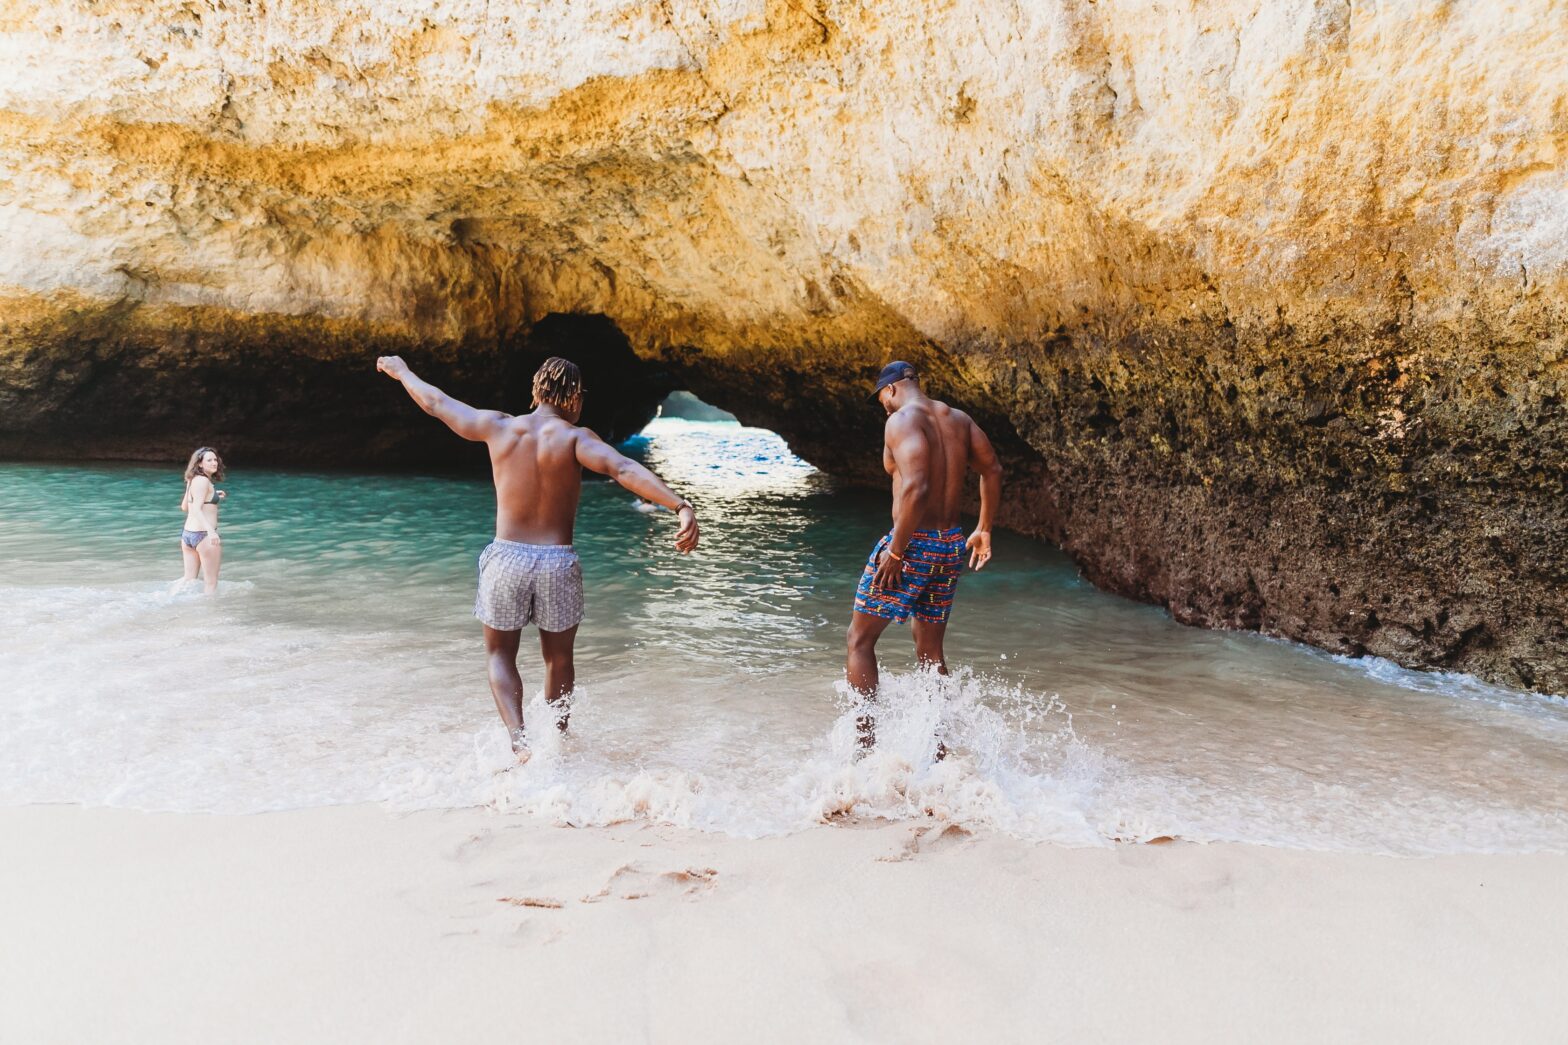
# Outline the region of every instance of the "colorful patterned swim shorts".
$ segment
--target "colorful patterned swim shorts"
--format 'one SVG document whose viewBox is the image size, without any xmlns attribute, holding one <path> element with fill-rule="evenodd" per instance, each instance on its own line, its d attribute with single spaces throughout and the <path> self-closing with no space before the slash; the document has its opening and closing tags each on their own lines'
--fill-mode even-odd
<svg viewBox="0 0 1568 1045">
<path fill-rule="evenodd" d="M 963 560 L 965 544 L 962 528 L 943 530 L 920 530 L 915 532 L 905 550 L 902 583 L 895 589 L 871 588 L 879 557 L 891 540 L 891 533 L 880 539 L 868 560 L 857 588 L 854 610 L 902 623 L 912 612 L 919 620 L 934 623 L 945 623 L 950 613 Z"/>
<path fill-rule="evenodd" d="M 496 539 L 481 554 L 478 565 L 479 581 L 474 613 L 483 623 L 496 630 L 516 631 L 531 623 L 547 633 L 565 631 L 580 623 L 584 609 L 582 570 L 577 556 L 571 545 L 535 545 Z"/>
</svg>

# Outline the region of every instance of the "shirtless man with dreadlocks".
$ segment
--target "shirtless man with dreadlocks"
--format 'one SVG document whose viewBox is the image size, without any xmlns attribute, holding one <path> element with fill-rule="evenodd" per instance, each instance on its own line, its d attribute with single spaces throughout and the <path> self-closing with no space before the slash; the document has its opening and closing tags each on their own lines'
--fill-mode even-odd
<svg viewBox="0 0 1568 1045">
<path fill-rule="evenodd" d="M 488 444 L 497 501 L 495 540 L 481 553 L 475 616 L 482 621 L 492 694 L 520 762 L 528 758 L 522 711 L 523 686 L 516 664 L 522 628 L 531 623 L 538 627 L 545 668 L 546 697 L 556 710 L 559 729 L 566 730 L 574 681 L 573 644 L 583 613 L 582 572 L 572 545 L 583 468 L 609 476 L 641 498 L 679 513 L 674 545 L 683 555 L 697 548 L 699 532 L 693 508 L 647 468 L 623 456 L 588 429 L 576 426 L 582 410 L 582 383 L 578 366 L 558 356 L 545 360 L 533 379 L 533 412 L 519 416 L 471 407 L 418 378 L 398 355 L 378 358 L 377 369 L 400 382 L 418 405 L 465 439 Z"/>
</svg>

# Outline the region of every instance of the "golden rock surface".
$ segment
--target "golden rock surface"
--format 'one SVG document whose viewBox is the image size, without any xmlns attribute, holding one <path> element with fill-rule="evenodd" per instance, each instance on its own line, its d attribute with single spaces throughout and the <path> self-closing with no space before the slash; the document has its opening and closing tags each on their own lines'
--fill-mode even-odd
<svg viewBox="0 0 1568 1045">
<path fill-rule="evenodd" d="M 861 398 L 868 371 L 889 358 L 908 357 L 997 432 L 1013 473 L 1008 521 L 1061 542 L 1096 583 L 1162 604 L 1192 623 L 1250 628 L 1559 692 L 1568 691 L 1568 428 L 1561 419 L 1568 284 L 1568 9 L 1558 2 L 1396 3 L 1082 0 L 840 3 L 803 0 L 320 3 L 3 2 L 0 19 L 0 450 L 145 455 L 218 438 L 259 458 L 306 459 L 328 416 L 352 419 L 351 451 L 368 458 L 404 455 L 419 438 L 366 369 L 376 351 L 406 351 L 466 389 L 518 389 L 537 322 L 562 314 L 609 317 L 648 390 L 685 387 L 787 435 L 812 460 L 850 477 L 875 475 L 877 424 Z"/>
</svg>

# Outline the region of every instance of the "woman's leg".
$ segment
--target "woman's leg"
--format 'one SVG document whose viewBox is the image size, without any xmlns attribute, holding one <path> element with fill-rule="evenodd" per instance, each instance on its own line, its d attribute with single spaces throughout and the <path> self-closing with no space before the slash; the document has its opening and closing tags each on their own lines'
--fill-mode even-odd
<svg viewBox="0 0 1568 1045">
<path fill-rule="evenodd" d="M 200 560 L 197 552 L 188 545 L 182 537 L 179 542 L 182 551 L 183 569 L 182 582 L 188 582 L 196 579 L 200 565 Z"/>
<path fill-rule="evenodd" d="M 216 592 L 221 565 L 222 553 L 221 541 L 215 533 L 210 534 L 200 542 L 197 549 L 204 581 L 204 590 L 207 595 Z"/>
</svg>

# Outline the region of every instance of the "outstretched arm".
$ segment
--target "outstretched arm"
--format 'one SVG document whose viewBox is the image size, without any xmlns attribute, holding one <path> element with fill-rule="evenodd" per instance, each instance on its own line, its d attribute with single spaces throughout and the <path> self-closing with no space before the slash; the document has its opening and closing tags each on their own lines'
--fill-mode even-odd
<svg viewBox="0 0 1568 1045">
<path fill-rule="evenodd" d="M 675 539 L 677 549 L 684 554 L 697 548 L 699 534 L 694 510 L 690 503 L 676 494 L 652 471 L 621 454 L 590 431 L 584 430 L 577 440 L 577 460 L 581 466 L 596 473 L 606 475 L 644 500 L 677 511 L 680 523 Z"/>
<path fill-rule="evenodd" d="M 384 356 L 377 359 L 377 370 L 385 373 L 402 383 L 406 391 L 423 410 L 442 421 L 458 435 L 471 441 L 486 442 L 496 432 L 499 422 L 509 416 L 499 411 L 477 409 L 450 396 L 416 376 L 400 356 Z"/>
<path fill-rule="evenodd" d="M 966 543 L 970 550 L 970 568 L 979 570 L 991 559 L 991 531 L 1000 496 L 1003 470 L 990 441 L 978 425 L 971 421 L 968 460 L 968 467 L 980 476 L 980 509 L 978 526 Z"/>
<path fill-rule="evenodd" d="M 893 505 L 894 526 L 887 550 L 879 565 L 872 584 L 879 588 L 893 588 L 902 583 L 903 560 L 909 543 L 923 515 L 929 493 L 929 443 L 923 432 L 908 418 L 895 413 L 886 424 L 886 446 L 893 456 L 898 477 L 898 493 Z"/>
</svg>

